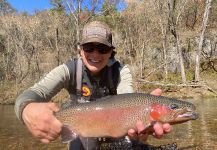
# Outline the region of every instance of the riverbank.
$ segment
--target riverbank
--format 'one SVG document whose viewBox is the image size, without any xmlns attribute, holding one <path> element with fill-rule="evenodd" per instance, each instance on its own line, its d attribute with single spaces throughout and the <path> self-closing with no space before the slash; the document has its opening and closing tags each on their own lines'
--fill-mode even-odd
<svg viewBox="0 0 217 150">
<path fill-rule="evenodd" d="M 211 91 L 206 88 L 202 87 L 198 88 L 189 87 L 186 87 L 182 88 L 161 88 L 163 91 L 163 96 L 186 99 L 188 98 L 193 99 L 204 99 L 208 98 L 217 97 L 217 95 Z M 15 101 L 16 97 L 14 93 L 10 92 L 6 92 L 5 94 L 1 94 L 0 103 L 0 104 L 7 105 L 13 105 Z M 53 99 L 54 102 L 61 103 L 68 100 L 68 95 L 66 91 L 64 90 L 57 94 Z"/>
<path fill-rule="evenodd" d="M 150 93 L 153 89 L 160 88 L 163 90 L 163 96 L 186 99 L 187 98 L 196 99 L 201 98 L 199 99 L 204 99 L 208 98 L 217 97 L 217 72 L 207 73 L 203 73 L 202 71 L 201 75 L 201 79 L 203 79 L 204 80 L 200 83 L 196 83 L 199 85 L 205 85 L 203 86 L 167 86 L 153 85 L 149 85 L 145 83 L 140 82 L 139 85 L 135 86 L 136 91 Z M 15 102 L 15 100 L 19 93 L 20 93 L 24 90 L 34 84 L 32 83 L 16 85 L 12 82 L 8 82 L 6 83 L 1 83 L 0 98 L 0 104 L 9 104 L 13 105 Z M 63 90 L 57 94 L 52 100 L 53 101 L 59 103 L 66 102 L 69 98 L 69 96 L 66 90 Z"/>
<path fill-rule="evenodd" d="M 196 84 L 201 85 L 201 86 L 196 87 L 192 86 L 179 88 L 172 88 L 174 89 L 170 92 L 171 91 L 166 91 L 166 95 L 170 97 L 174 97 L 189 98 L 193 98 L 195 99 L 200 98 L 204 99 L 208 98 L 217 97 L 217 72 L 214 71 L 210 72 L 203 72 L 201 73 L 201 77 L 202 81 L 199 83 Z"/>
</svg>

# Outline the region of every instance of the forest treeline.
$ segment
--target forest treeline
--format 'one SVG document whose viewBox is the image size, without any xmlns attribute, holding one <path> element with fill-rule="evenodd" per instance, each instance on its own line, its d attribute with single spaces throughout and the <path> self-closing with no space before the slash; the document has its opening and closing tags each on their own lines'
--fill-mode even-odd
<svg viewBox="0 0 217 150">
<path fill-rule="evenodd" d="M 54 67 L 65 62 L 71 57 L 76 57 L 79 52 L 79 47 L 80 35 L 83 25 L 93 20 L 105 21 L 113 30 L 113 38 L 117 53 L 116 55 L 119 60 L 129 65 L 136 79 L 142 79 L 150 81 L 157 81 L 167 83 L 179 83 L 186 84 L 193 81 L 200 81 L 204 79 L 200 76 L 200 72 L 212 72 L 217 73 L 217 0 L 124 0 L 99 0 L 101 1 L 91 0 L 86 1 L 78 0 L 51 0 L 52 9 L 37 11 L 33 14 L 17 12 L 6 0 L 0 0 L 0 76 L 1 91 L 12 91 L 16 94 L 24 87 L 31 85 Z"/>
</svg>

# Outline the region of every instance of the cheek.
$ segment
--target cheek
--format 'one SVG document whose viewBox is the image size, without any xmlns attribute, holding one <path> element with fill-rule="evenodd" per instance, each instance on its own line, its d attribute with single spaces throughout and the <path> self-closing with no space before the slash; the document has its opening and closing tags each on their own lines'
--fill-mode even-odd
<svg viewBox="0 0 217 150">
<path fill-rule="evenodd" d="M 89 53 L 86 53 L 82 51 L 81 50 L 80 54 L 82 58 L 85 65 L 88 66 L 88 60 L 87 62 L 88 54 Z"/>
<path fill-rule="evenodd" d="M 102 55 L 102 56 L 105 60 L 109 60 L 109 59 L 111 56 L 111 51 L 110 53 Z"/>
<path fill-rule="evenodd" d="M 108 64 L 107 63 L 109 59 L 111 57 L 106 55 L 101 57 L 103 57 L 102 61 L 103 59 L 104 63 Z"/>
<path fill-rule="evenodd" d="M 82 49 L 80 52 L 81 58 L 82 56 L 83 61 L 85 61 L 87 56 L 85 56 L 85 54 Z"/>
<path fill-rule="evenodd" d="M 83 58 L 86 58 L 88 54 L 89 53 L 86 53 L 82 50 L 81 49 L 80 54 Z"/>
</svg>

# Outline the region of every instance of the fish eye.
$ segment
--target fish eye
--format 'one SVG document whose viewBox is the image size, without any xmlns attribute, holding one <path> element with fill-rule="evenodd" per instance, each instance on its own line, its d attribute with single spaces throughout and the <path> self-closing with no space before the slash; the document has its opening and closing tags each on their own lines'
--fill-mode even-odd
<svg viewBox="0 0 217 150">
<path fill-rule="evenodd" d="M 178 109 L 180 107 L 176 104 L 171 104 L 170 107 L 172 109 Z"/>
</svg>

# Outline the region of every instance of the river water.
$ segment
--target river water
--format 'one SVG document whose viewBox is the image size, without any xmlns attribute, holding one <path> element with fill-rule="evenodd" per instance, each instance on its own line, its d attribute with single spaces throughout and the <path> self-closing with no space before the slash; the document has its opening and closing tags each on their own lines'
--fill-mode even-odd
<svg viewBox="0 0 217 150">
<path fill-rule="evenodd" d="M 172 132 L 168 134 L 161 139 L 149 138 L 148 143 L 152 145 L 159 145 L 170 144 L 175 142 L 178 146 L 177 150 L 217 150 L 217 99 L 201 99 L 199 100 L 191 100 L 191 102 L 195 104 L 197 108 L 197 112 L 199 113 L 199 119 L 195 121 L 189 121 L 189 122 L 173 126 Z M 0 150 L 60 150 L 67 150 L 66 145 L 61 143 L 59 139 L 47 145 L 41 143 L 37 140 L 32 137 L 23 124 L 19 122 L 14 113 L 13 106 L 11 105 L 0 105 Z"/>
</svg>

